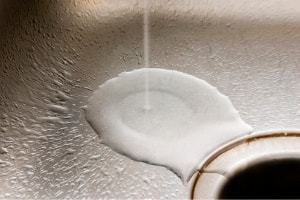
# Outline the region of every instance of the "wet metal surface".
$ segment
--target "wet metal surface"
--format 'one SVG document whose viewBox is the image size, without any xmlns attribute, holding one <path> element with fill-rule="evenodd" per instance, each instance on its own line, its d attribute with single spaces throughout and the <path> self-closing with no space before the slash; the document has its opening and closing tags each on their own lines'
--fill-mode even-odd
<svg viewBox="0 0 300 200">
<path fill-rule="evenodd" d="M 98 86 L 121 72 L 143 67 L 143 1 L 71 1 L 29 1 L 1 0 L 0 5 L 0 181 L 0 198 L 174 198 L 188 198 L 188 192 L 176 175 L 164 168 L 133 161 L 114 152 L 100 143 L 101 139 L 89 126 L 85 121 L 81 107 L 86 105 L 87 99 Z M 300 6 L 298 1 L 240 1 L 162 1 L 152 1 L 149 14 L 150 36 L 149 66 L 178 70 L 198 77 L 217 87 L 220 92 L 228 96 L 243 119 L 257 131 L 286 128 L 300 128 L 300 14 Z"/>
</svg>

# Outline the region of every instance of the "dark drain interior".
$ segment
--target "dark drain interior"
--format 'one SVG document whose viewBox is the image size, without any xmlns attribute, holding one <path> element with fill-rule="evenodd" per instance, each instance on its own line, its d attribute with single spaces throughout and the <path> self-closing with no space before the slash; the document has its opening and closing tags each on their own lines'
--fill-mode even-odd
<svg viewBox="0 0 300 200">
<path fill-rule="evenodd" d="M 294 198 L 300 199 L 300 159 L 281 159 L 279 160 L 275 160 L 263 162 L 250 166 L 244 170 L 238 172 L 225 183 L 219 195 L 219 199 L 296 199 Z"/>
</svg>

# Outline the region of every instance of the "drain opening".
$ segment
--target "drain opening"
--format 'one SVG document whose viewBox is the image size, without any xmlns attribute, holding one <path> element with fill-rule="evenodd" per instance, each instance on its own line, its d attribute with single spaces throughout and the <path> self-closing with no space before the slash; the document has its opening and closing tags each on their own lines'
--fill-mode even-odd
<svg viewBox="0 0 300 200">
<path fill-rule="evenodd" d="M 281 159 L 275 160 L 262 162 L 258 163 L 236 173 L 226 182 L 222 188 L 218 198 L 221 199 L 291 199 L 300 198 L 300 159 Z"/>
</svg>

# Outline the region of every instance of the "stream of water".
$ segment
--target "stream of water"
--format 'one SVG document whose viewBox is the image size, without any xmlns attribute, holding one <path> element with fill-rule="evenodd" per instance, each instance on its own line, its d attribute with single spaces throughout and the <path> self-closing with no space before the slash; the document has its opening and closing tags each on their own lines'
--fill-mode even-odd
<svg viewBox="0 0 300 200">
<path fill-rule="evenodd" d="M 143 25 L 144 33 L 143 37 L 144 49 L 144 66 L 145 68 L 149 68 L 149 47 L 150 49 L 149 42 L 149 5 L 148 0 L 144 0 L 144 6 Z M 149 94 L 149 72 L 145 73 L 145 110 L 149 110 L 150 109 Z"/>
</svg>

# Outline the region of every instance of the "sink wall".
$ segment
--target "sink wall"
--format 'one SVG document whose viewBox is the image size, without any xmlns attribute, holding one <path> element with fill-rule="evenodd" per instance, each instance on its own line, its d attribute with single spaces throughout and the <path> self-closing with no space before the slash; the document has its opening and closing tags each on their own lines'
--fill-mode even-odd
<svg viewBox="0 0 300 200">
<path fill-rule="evenodd" d="M 136 162 L 114 152 L 107 147 L 101 144 L 101 140 L 85 121 L 81 107 L 85 105 L 88 98 L 100 84 L 124 71 L 129 71 L 143 66 L 143 1 L 71 1 L 17 1 L 1 0 L 0 5 L 0 160 L 0 198 L 137 198 L 187 198 L 189 193 L 176 175 L 162 167 Z M 179 1 L 150 1 L 150 66 L 181 71 L 198 77 L 217 87 L 219 91 L 229 97 L 243 119 L 257 131 L 288 128 L 300 128 L 300 55 L 300 8 L 298 1 L 263 1 L 187 1 L 183 2 Z"/>
</svg>

